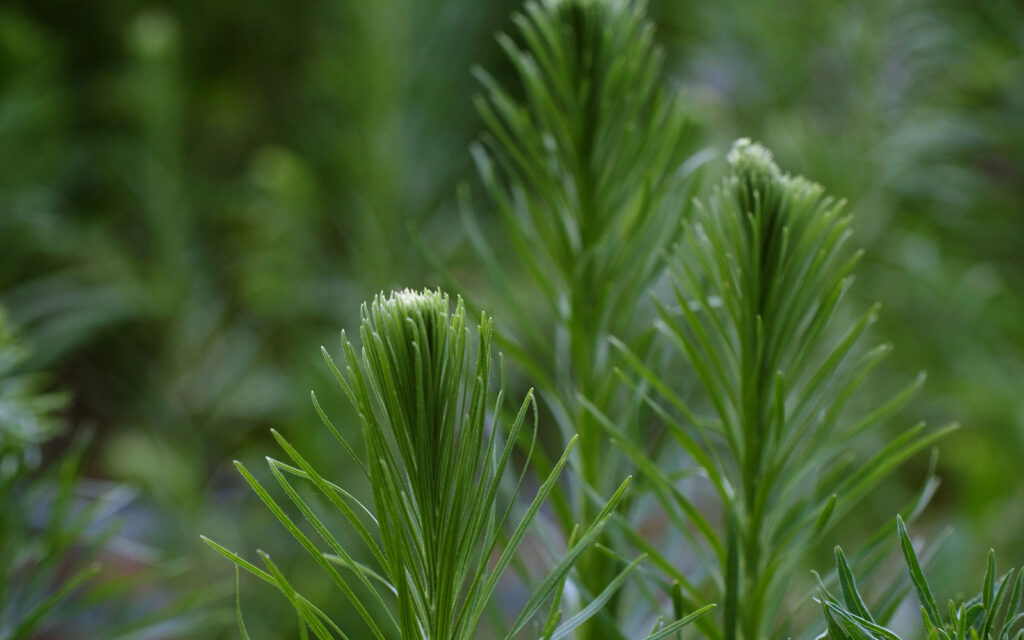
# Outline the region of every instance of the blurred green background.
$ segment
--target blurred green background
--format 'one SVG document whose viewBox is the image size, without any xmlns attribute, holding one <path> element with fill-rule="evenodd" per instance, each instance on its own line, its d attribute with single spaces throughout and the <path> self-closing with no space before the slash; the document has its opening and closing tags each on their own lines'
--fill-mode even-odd
<svg viewBox="0 0 1024 640">
<path fill-rule="evenodd" d="M 306 592 L 329 591 L 231 469 L 231 458 L 255 462 L 274 449 L 267 429 L 277 427 L 342 481 L 349 472 L 308 401 L 313 388 L 339 425 L 356 428 L 319 355 L 320 344 L 336 349 L 338 329 L 357 326 L 359 304 L 378 290 L 440 283 L 413 247 L 413 233 L 472 284 L 475 266 L 458 230 L 455 187 L 473 179 L 467 148 L 481 127 L 472 107 L 474 63 L 503 78 L 511 74 L 492 36 L 508 27 L 517 2 L 460 0 L 294 0 L 290 2 L 9 0 L 0 6 L 0 301 L 33 347 L 33 366 L 51 371 L 72 399 L 65 415 L 72 431 L 96 432 L 83 467 L 87 476 L 136 486 L 140 495 L 122 511 L 124 543 L 144 547 L 150 564 L 182 566 L 163 596 L 202 585 L 234 590 L 231 568 L 198 543 L 200 531 L 246 553 L 262 545 L 290 571 L 309 569 Z M 940 472 L 944 483 L 920 530 L 929 535 L 952 525 L 948 556 L 933 572 L 972 587 L 980 581 L 984 550 L 994 545 L 1004 566 L 1024 562 L 1018 534 L 1024 527 L 1024 58 L 1024 7 L 1018 2 L 947 0 L 708 2 L 658 0 L 649 6 L 667 55 L 667 84 L 685 95 L 709 145 L 721 152 L 737 136 L 751 136 L 773 148 L 782 167 L 811 177 L 850 202 L 859 245 L 867 249 L 854 295 L 884 305 L 877 337 L 898 347 L 874 383 L 886 388 L 927 369 L 930 381 L 907 415 L 965 426 L 941 445 Z M 261 637 L 287 637 L 294 620 L 277 595 L 246 581 L 242 594 Z M 213 598 L 203 632 L 165 624 L 151 637 L 234 637 L 227 600 Z M 908 488 L 921 482 L 923 460 L 899 475 Z M 873 507 L 880 522 L 891 516 L 892 500 L 879 495 Z M 46 448 L 55 456 L 71 436 Z"/>
</svg>

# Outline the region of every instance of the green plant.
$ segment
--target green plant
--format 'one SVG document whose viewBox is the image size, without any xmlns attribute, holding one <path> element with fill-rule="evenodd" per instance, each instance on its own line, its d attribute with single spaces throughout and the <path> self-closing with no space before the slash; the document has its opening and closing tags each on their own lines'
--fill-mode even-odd
<svg viewBox="0 0 1024 640">
<path fill-rule="evenodd" d="M 825 185 L 829 192 L 851 196 L 847 211 L 856 217 L 855 242 L 871 249 L 857 269 L 856 296 L 886 305 L 873 331 L 898 345 L 880 373 L 865 383 L 864 397 L 880 396 L 897 380 L 928 370 L 928 389 L 911 406 L 912 414 L 935 421 L 954 416 L 970 428 L 957 435 L 956 447 L 943 448 L 944 467 L 956 480 L 955 517 L 986 537 L 980 544 L 1010 544 L 1023 522 L 1013 507 L 1024 495 L 1018 483 L 1006 483 L 1024 455 L 1024 394 L 1018 393 L 1024 358 L 1024 298 L 1016 294 L 1024 277 L 1018 232 L 1024 165 L 1024 120 L 1015 116 L 1024 108 L 1024 93 L 1018 80 L 1024 60 L 1024 40 L 1016 36 L 1024 22 L 1024 7 L 1015 2 L 973 3 L 962 0 L 867 0 L 852 14 L 812 0 L 795 0 L 784 13 L 769 3 L 729 0 L 705 3 L 661 2 L 654 14 L 672 66 L 703 100 L 695 105 L 699 117 L 719 136 L 744 134 L 765 142 L 789 166 Z M 969 571 L 970 566 L 957 563 L 949 571 Z"/>
<path fill-rule="evenodd" d="M 479 44 L 519 1 L 403 0 L 273 3 L 169 3 L 141 10 L 132 3 L 62 3 L 13 0 L 0 9 L 0 297 L 33 338 L 36 356 L 0 373 L 0 634 L 120 636 L 87 632 L 78 624 L 122 620 L 100 596 L 111 573 L 135 573 L 137 545 L 42 616 L 34 615 L 76 570 L 126 547 L 98 546 L 116 502 L 94 497 L 111 484 L 81 474 L 134 481 L 147 494 L 128 512 L 151 551 L 192 545 L 197 522 L 275 544 L 253 521 L 277 524 L 255 499 L 236 511 L 237 494 L 215 469 L 227 450 L 246 457 L 264 446 L 253 425 L 285 424 L 292 449 L 311 452 L 330 432 L 292 427 L 313 420 L 314 409 L 290 390 L 321 374 L 307 341 L 372 292 L 402 282 L 431 282 L 402 241 L 409 223 L 472 295 L 469 309 L 496 310 L 495 345 L 514 357 L 508 394 L 518 399 L 532 378 L 539 390 L 536 447 L 528 424 L 521 426 L 496 498 L 497 515 L 512 504 L 500 546 L 528 506 L 510 498 L 520 469 L 533 489 L 549 476 L 571 438 L 579 437 L 532 528 L 510 567 L 531 587 L 578 540 L 577 523 L 593 523 L 624 474 L 636 477 L 590 550 L 581 553 L 544 623 L 551 635 L 570 632 L 559 616 L 594 615 L 571 633 L 579 638 L 634 638 L 662 610 L 715 600 L 727 606 L 698 621 L 707 636 L 799 633 L 812 627 L 790 609 L 802 592 L 800 559 L 830 547 L 838 533 L 856 539 L 876 512 L 904 498 L 903 476 L 858 502 L 878 474 L 926 442 L 886 429 L 847 438 L 860 417 L 881 417 L 907 398 L 885 403 L 898 381 L 927 366 L 932 394 L 906 413 L 959 416 L 972 427 L 947 457 L 956 481 L 940 507 L 1003 544 L 1019 531 L 1021 486 L 1011 481 L 1024 448 L 1022 296 L 1019 221 L 1024 165 L 1023 9 L 1013 3 L 954 0 L 867 0 L 848 12 L 814 0 L 797 0 L 788 11 L 750 0 L 650 3 L 669 56 L 663 66 L 640 0 L 536 0 L 496 48 Z M 737 283 L 799 317 L 798 296 L 831 296 L 835 289 L 802 278 L 774 279 L 757 241 L 773 235 L 770 226 L 748 223 L 746 207 L 699 217 L 668 275 L 665 249 L 680 238 L 705 153 L 695 154 L 676 85 L 714 137 L 752 132 L 832 193 L 855 194 L 859 243 L 872 248 L 853 294 L 887 303 L 877 333 L 902 345 L 894 358 L 853 346 L 818 390 L 812 380 L 839 348 L 854 305 L 839 304 L 816 339 L 805 324 L 788 336 L 780 313 L 737 311 L 714 285 Z M 386 634 L 384 612 L 444 598 L 439 586 L 399 604 L 370 572 L 385 573 L 343 513 L 325 508 L 322 520 L 388 605 L 383 609 L 331 545 L 318 543 Z M 74 429 L 97 425 L 97 456 L 66 448 L 57 402 L 27 367 L 50 369 L 74 395 Z M 472 156 L 488 203 L 464 201 L 469 244 L 454 232 L 446 194 Z M 486 130 L 470 157 L 461 148 L 479 126 L 463 96 L 471 75 L 457 73 L 470 58 L 486 66 L 479 109 Z M 275 553 L 274 563 L 317 604 L 332 575 L 301 573 L 292 547 Z M 316 512 L 332 499 L 287 455 L 280 471 Z M 284 637 L 274 610 L 254 600 L 277 595 L 263 588 L 247 603 L 247 623 L 269 637 Z M 330 465 L 332 481 L 362 498 L 361 462 Z M 844 571 L 867 579 L 881 560 L 874 536 Z M 692 252 L 710 218 L 735 222 L 707 252 Z M 514 401 L 484 422 L 501 421 L 498 454 L 504 453 L 520 404 Z M 934 467 L 905 517 L 909 523 L 935 489 Z M 208 584 L 222 558 L 209 553 L 193 581 Z M 369 515 L 350 503 L 383 555 L 386 544 Z M 352 637 L 369 635 L 366 621 L 333 618 Z M 799 445 L 785 456 L 772 437 L 788 430 Z M 955 636 L 971 601 L 942 630 Z M 806 349 L 806 368 L 780 354 Z M 873 620 L 880 625 L 897 600 L 888 598 Z M 466 267 L 462 249 L 475 247 L 481 259 Z M 281 504 L 312 539 L 294 504 Z M 359 440 L 356 420 L 339 434 Z M 758 195 L 777 187 L 774 169 Z"/>
<path fill-rule="evenodd" d="M 995 554 L 990 549 L 982 590 L 972 598 L 956 602 L 949 600 L 947 616 L 942 615 L 923 572 L 903 519 L 897 516 L 898 536 L 911 581 L 920 603 L 924 637 L 931 640 L 1017 640 L 1024 638 L 1024 570 L 1012 569 L 1001 577 L 996 574 Z M 883 606 L 883 615 L 876 617 L 872 616 L 858 587 L 851 569 L 841 548 L 837 546 L 835 550 L 836 566 L 842 598 L 838 600 L 822 584 L 817 601 L 821 604 L 827 627 L 827 637 L 833 640 L 900 640 L 900 636 L 884 626 L 895 610 L 896 598 L 890 598 L 890 603 Z"/>
<path fill-rule="evenodd" d="M 81 539 L 86 520 L 66 526 L 62 519 L 67 516 L 74 480 L 75 458 L 69 459 L 59 475 L 57 498 L 49 497 L 54 503 L 53 517 L 47 527 L 49 535 L 40 537 L 30 526 L 30 512 L 36 501 L 46 501 L 43 480 L 26 489 L 24 478 L 41 462 L 40 446 L 64 429 L 55 412 L 67 403 L 67 394 L 46 391 L 45 378 L 38 374 L 24 373 L 23 366 L 29 352 L 18 339 L 0 307 L 0 503 L 5 506 L 0 512 L 0 573 L 6 577 L 0 583 L 0 640 L 26 639 L 50 621 L 48 617 L 57 605 L 97 572 L 97 567 L 89 562 L 77 563 L 70 576 L 61 579 L 58 574 L 68 569 L 62 565 L 71 546 Z"/>
<path fill-rule="evenodd" d="M 117 484 L 94 496 L 83 497 L 80 469 L 86 449 L 86 440 L 78 437 L 64 454 L 44 460 L 42 446 L 65 432 L 66 425 L 59 411 L 66 406 L 69 394 L 49 390 L 48 376 L 25 370 L 29 352 L 0 307 L 0 505 L 0 588 L 0 640 L 27 640 L 48 633 L 61 633 L 75 625 L 76 633 L 113 639 L 136 637 L 162 623 L 163 637 L 176 637 L 177 633 L 190 631 L 189 623 L 206 621 L 198 606 L 209 593 L 199 592 L 195 598 L 168 601 L 167 607 L 153 608 L 125 595 L 139 586 L 140 580 L 100 575 L 102 559 L 112 555 L 109 546 L 121 527 L 111 516 L 133 500 L 134 491 Z M 167 572 L 139 571 L 141 582 L 167 578 Z M 110 610 L 111 620 L 81 620 L 102 608 Z"/>
<path fill-rule="evenodd" d="M 0 471 L 4 478 L 10 478 L 27 468 L 38 464 L 40 446 L 63 431 L 64 425 L 57 412 L 66 406 L 68 398 L 67 393 L 47 391 L 47 378 L 43 374 L 25 371 L 25 365 L 30 351 L 20 339 L 7 317 L 5 310 L 0 306 Z"/>
<path fill-rule="evenodd" d="M 838 311 L 860 254 L 843 252 L 850 220 L 818 184 L 782 173 L 765 147 L 740 139 L 729 153 L 730 172 L 712 194 L 709 205 L 699 207 L 672 259 L 673 305 L 658 304 L 660 332 L 692 368 L 702 394 L 693 400 L 668 385 L 622 341 L 613 339 L 640 380 L 629 384 L 655 407 L 670 433 L 707 482 L 721 508 L 721 526 L 716 526 L 657 458 L 651 459 L 594 406 L 589 408 L 651 483 L 668 516 L 697 552 L 707 573 L 692 579 L 651 544 L 634 535 L 633 540 L 678 583 L 680 597 L 700 600 L 710 596 L 724 604 L 717 626 L 706 619 L 701 627 L 711 638 L 756 640 L 782 634 L 789 612 L 787 593 L 799 559 L 895 467 L 942 436 L 949 428 L 927 432 L 921 423 L 902 432 L 854 467 L 848 454 L 908 400 L 921 384 L 923 376 L 860 417 L 846 417 L 844 409 L 864 380 L 891 349 L 885 344 L 859 352 L 855 345 L 875 319 L 876 306 L 849 321 Z"/>
<path fill-rule="evenodd" d="M 675 240 L 697 181 L 692 177 L 707 156 L 693 153 L 694 125 L 686 116 L 678 92 L 662 81 L 662 58 L 642 2 L 554 0 L 527 3 L 523 12 L 514 17 L 519 42 L 503 34 L 497 40 L 515 69 L 515 84 L 508 89 L 485 70 L 475 71 L 485 91 L 476 104 L 487 129 L 472 151 L 481 182 L 499 219 L 494 240 L 483 232 L 464 191 L 464 230 L 488 276 L 493 296 L 468 294 L 471 299 L 494 308 L 507 323 L 497 326 L 497 343 L 525 369 L 565 440 L 578 433 L 579 446 L 571 461 L 576 480 L 573 494 L 555 494 L 558 522 L 567 537 L 576 521 L 589 519 L 601 506 L 594 496 L 610 491 L 613 479 L 631 471 L 629 463 L 613 452 L 597 423 L 577 399 L 578 392 L 617 420 L 630 420 L 631 434 L 641 439 L 644 423 L 635 419 L 613 371 L 607 336 L 616 335 L 639 348 L 645 343 L 652 314 L 645 295 L 663 272 L 662 250 Z M 592 554 L 581 560 L 579 589 L 595 594 L 615 573 L 615 564 L 609 555 Z M 613 622 L 619 601 L 614 598 L 602 620 L 591 623 L 581 637 L 621 636 Z M 604 543 L 616 548 L 615 538 Z"/>
<path fill-rule="evenodd" d="M 27 640 L 82 612 L 80 596 L 84 586 L 98 574 L 100 567 L 95 559 L 107 537 L 105 531 L 98 535 L 94 530 L 97 508 L 82 512 L 76 509 L 74 491 L 76 487 L 79 456 L 73 455 L 27 482 L 24 468 L 13 474 L 8 467 L 0 477 L 0 499 L 4 506 L 0 520 L 0 569 L 5 577 L 0 586 L 0 640 Z"/>
<path fill-rule="evenodd" d="M 372 636 L 444 640 L 474 639 L 500 578 L 514 558 L 542 504 L 555 486 L 576 440 L 569 444 L 510 533 L 505 530 L 527 471 L 520 473 L 505 508 L 499 507 L 500 489 L 518 439 L 525 431 L 534 397 L 528 392 L 502 442 L 503 391 L 499 393 L 490 418 L 491 320 L 484 314 L 480 320 L 475 364 L 470 355 L 464 306 L 460 300 L 450 315 L 448 297 L 438 292 L 405 291 L 378 297 L 363 307 L 361 329 L 362 359 L 342 334 L 348 376 L 342 374 L 324 350 L 325 359 L 360 416 L 367 454 L 360 458 L 314 402 L 325 424 L 364 473 L 372 489 L 374 510 L 366 508 L 350 493 L 325 479 L 275 430 L 274 436 L 296 466 L 268 458 L 270 470 L 289 498 L 328 547 L 322 552 L 243 465 L 235 463 L 239 471 L 277 518 L 332 579 L 359 614 Z M 588 619 L 622 583 L 640 559 L 627 565 L 589 606 L 560 624 L 563 585 L 574 563 L 599 534 L 629 485 L 626 479 L 587 527 L 575 529 L 567 551 L 531 596 L 504 637 L 513 638 L 552 600 L 540 633 L 545 639 L 561 638 Z M 206 542 L 240 567 L 278 587 L 295 607 L 302 627 L 320 638 L 346 637 L 344 629 L 296 591 L 264 552 L 265 571 L 207 538 Z M 355 559 L 361 554 L 346 548 L 294 488 L 288 476 L 306 478 L 352 527 L 379 568 L 375 570 Z M 664 637 L 690 620 L 692 616 L 653 633 L 652 637 Z"/>
<path fill-rule="evenodd" d="M 68 393 L 50 390 L 49 376 L 27 370 L 29 350 L 0 307 L 0 505 L 0 573 L 4 578 L 0 583 L 0 640 L 23 640 L 66 627 L 91 607 L 111 605 L 113 597 L 123 593 L 124 583 L 99 579 L 100 559 L 119 527 L 109 516 L 131 501 L 133 493 L 120 485 L 89 501 L 80 496 L 82 481 L 79 471 L 85 451 L 85 439 L 74 440 L 71 450 L 53 460 L 44 460 L 42 446 L 66 431 L 66 425 L 59 413 L 68 406 Z M 128 630 L 144 629 L 141 615 L 101 627 L 104 638 L 123 638 Z M 83 629 L 99 632 L 92 624 Z"/>
</svg>

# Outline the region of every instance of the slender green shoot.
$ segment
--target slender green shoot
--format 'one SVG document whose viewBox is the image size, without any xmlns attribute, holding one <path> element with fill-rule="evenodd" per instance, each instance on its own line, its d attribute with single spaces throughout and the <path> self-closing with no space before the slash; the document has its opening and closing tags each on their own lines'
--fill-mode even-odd
<svg viewBox="0 0 1024 640">
<path fill-rule="evenodd" d="M 782 173 L 763 146 L 740 139 L 729 153 L 729 173 L 684 228 L 684 236 L 672 258 L 673 295 L 670 302 L 658 302 L 658 329 L 665 343 L 680 355 L 698 382 L 698 395 L 671 387 L 627 342 L 613 339 L 633 375 L 625 379 L 639 397 L 651 404 L 684 455 L 699 469 L 700 477 L 722 511 L 718 526 L 702 506 L 644 451 L 627 445 L 628 437 L 607 417 L 598 422 L 642 471 L 641 480 L 654 492 L 669 518 L 706 567 L 705 576 L 685 576 L 665 554 L 655 560 L 678 583 L 684 600 L 714 599 L 724 604 L 715 625 L 705 618 L 700 629 L 716 640 L 758 640 L 785 635 L 792 604 L 787 594 L 801 557 L 898 465 L 928 447 L 952 427 L 928 432 L 921 423 L 905 430 L 852 468 L 847 461 L 921 387 L 922 376 L 863 416 L 847 415 L 846 407 L 862 383 L 891 350 L 887 344 L 864 349 L 859 346 L 878 313 L 874 306 L 849 319 L 841 304 L 852 282 L 852 271 L 862 253 L 846 251 L 850 219 L 817 183 Z"/>
<path fill-rule="evenodd" d="M 407 290 L 376 298 L 362 309 L 361 356 L 343 334 L 344 374 L 324 350 L 325 360 L 360 416 L 366 451 L 358 465 L 366 471 L 374 499 L 372 509 L 319 473 L 280 433 L 272 432 L 290 462 L 268 458 L 270 472 L 290 502 L 308 524 L 309 533 L 242 463 L 235 463 L 240 473 L 268 508 L 345 597 L 367 631 L 358 637 L 457 640 L 475 639 L 499 581 L 518 552 L 542 506 L 554 489 L 577 441 L 573 437 L 525 507 L 517 500 L 528 471 L 525 467 L 516 477 L 510 496 L 500 489 L 510 472 L 510 462 L 520 439 L 537 440 L 536 406 L 530 391 L 509 424 L 505 424 L 504 392 L 490 393 L 492 320 L 484 314 L 478 326 L 475 356 L 470 346 L 464 305 L 460 299 L 450 314 L 448 297 L 440 292 Z M 605 527 L 630 484 L 628 477 L 576 536 L 503 634 L 509 640 L 525 628 L 549 604 L 544 638 L 562 638 L 591 617 L 625 581 L 640 561 L 625 564 L 592 604 L 559 624 L 559 604 L 569 572 Z M 207 544 L 247 572 L 278 588 L 296 610 L 302 631 L 318 638 L 355 638 L 351 624 L 333 620 L 292 586 L 267 555 L 261 552 L 264 569 L 205 537 Z M 299 493 L 295 479 L 306 480 L 356 534 L 362 548 L 349 546 Z M 349 456 L 356 451 L 325 418 L 325 422 Z"/>
<path fill-rule="evenodd" d="M 475 71 L 484 89 L 476 104 L 486 129 L 471 152 L 491 210 L 497 218 L 497 235 L 488 237 L 481 222 L 483 208 L 470 202 L 468 189 L 463 192 L 464 230 L 488 280 L 487 293 L 470 287 L 470 299 L 499 311 L 505 322 L 497 327 L 496 339 L 501 348 L 523 367 L 566 441 L 577 433 L 580 441 L 570 461 L 575 479 L 570 491 L 556 490 L 553 499 L 557 521 L 566 539 L 576 522 L 591 520 L 618 477 L 634 472 L 633 464 L 614 453 L 608 438 L 579 400 L 580 394 L 623 425 L 635 441 L 644 441 L 644 423 L 613 371 L 616 357 L 607 337 L 615 334 L 640 351 L 649 340 L 654 312 L 645 293 L 665 275 L 664 251 L 678 238 L 698 183 L 697 172 L 709 155 L 695 152 L 696 126 L 686 114 L 680 92 L 664 81 L 663 58 L 643 3 L 618 0 L 548 0 L 527 2 L 521 14 L 514 15 L 515 33 L 497 37 L 515 72 L 508 85 L 481 68 Z M 619 593 L 608 601 L 605 614 L 579 630 L 580 638 L 621 638 L 639 635 L 639 628 L 620 629 L 617 620 L 635 616 L 638 605 L 655 617 L 664 603 L 655 597 L 625 604 Z M 594 596 L 614 577 L 618 567 L 609 555 L 593 554 L 582 561 L 576 591 Z M 608 535 L 602 543 L 616 549 L 622 537 Z M 546 456 L 537 455 L 537 466 L 542 472 L 551 466 Z"/>
</svg>

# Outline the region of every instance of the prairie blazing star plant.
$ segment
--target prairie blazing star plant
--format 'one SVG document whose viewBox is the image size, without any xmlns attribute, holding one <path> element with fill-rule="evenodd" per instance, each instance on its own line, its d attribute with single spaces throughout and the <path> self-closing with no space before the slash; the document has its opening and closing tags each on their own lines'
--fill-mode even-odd
<svg viewBox="0 0 1024 640">
<path fill-rule="evenodd" d="M 850 309 L 846 299 L 861 252 L 847 250 L 851 219 L 818 183 L 781 171 L 767 148 L 743 138 L 729 151 L 727 174 L 705 199 L 693 199 L 708 153 L 694 151 L 694 130 L 679 95 L 662 86 L 660 53 L 642 3 L 617 0 L 551 0 L 530 3 L 514 19 L 518 34 L 498 38 L 514 69 L 514 90 L 478 69 L 484 92 L 476 102 L 486 130 L 472 152 L 484 191 L 498 218 L 506 253 L 498 252 L 477 223 L 467 191 L 461 192 L 466 236 L 485 270 L 492 295 L 469 298 L 501 311 L 499 329 L 481 312 L 473 351 L 464 304 L 435 291 L 406 291 L 379 296 L 362 309 L 359 352 L 343 335 L 344 370 L 323 354 L 360 418 L 365 454 L 356 452 L 313 399 L 322 420 L 363 474 L 374 497 L 370 507 L 320 474 L 275 430 L 289 461 L 269 459 L 270 472 L 309 527 L 300 526 L 246 467 L 236 463 L 245 480 L 351 604 L 362 624 L 333 620 L 297 590 L 264 552 L 262 568 L 209 540 L 213 548 L 282 592 L 296 610 L 303 636 L 470 640 L 483 632 L 489 604 L 510 565 L 534 590 L 494 637 L 596 640 L 675 637 L 689 622 L 709 640 L 813 637 L 814 624 L 796 612 L 813 591 L 806 564 L 813 550 L 831 544 L 832 531 L 890 473 L 955 427 L 928 430 L 922 422 L 888 439 L 882 431 L 923 385 L 923 375 L 867 406 L 856 395 L 892 347 L 864 345 L 879 308 Z M 530 377 L 565 447 L 537 447 L 537 411 L 532 389 L 522 402 L 506 407 L 504 376 L 495 399 L 490 394 L 491 336 Z M 830 600 L 826 589 L 839 580 L 845 596 L 853 571 L 876 568 L 884 556 L 884 528 L 821 583 L 831 637 L 866 610 Z M 544 578 L 517 560 L 529 528 L 542 524 L 557 552 Z M 298 482 L 311 484 L 353 530 L 362 548 L 347 547 L 298 492 Z M 899 512 L 912 522 L 936 491 L 934 452 L 923 485 Z M 540 477 L 535 498 L 521 505 L 519 491 L 531 470 Z M 927 633 L 944 639 L 942 623 L 933 615 Z M 988 600 L 1016 606 L 1012 591 Z M 977 621 L 969 604 L 955 622 Z M 633 473 L 638 485 L 628 499 L 623 495 Z M 808 576 L 807 598 L 798 589 L 800 575 Z M 653 521 L 662 533 L 653 536 L 643 526 Z"/>
<path fill-rule="evenodd" d="M 343 333 L 344 375 L 325 350 L 324 357 L 360 417 L 367 454 L 359 456 L 313 400 L 324 423 L 359 467 L 373 491 L 373 509 L 361 504 L 351 493 L 327 480 L 278 432 L 273 433 L 291 462 L 269 459 L 270 471 L 294 507 L 301 512 L 324 546 L 318 546 L 246 467 L 236 462 L 239 471 L 281 523 L 322 568 L 355 609 L 372 638 L 469 640 L 477 636 L 490 599 L 522 544 L 537 513 L 556 484 L 576 440 L 572 439 L 516 522 L 509 519 L 523 507 L 516 501 L 526 476 L 526 467 L 519 473 L 510 495 L 502 496 L 502 486 L 518 441 L 528 437 L 527 461 L 537 434 L 533 394 L 528 392 L 507 428 L 503 423 L 504 391 L 491 398 L 491 319 L 483 314 L 478 326 L 475 358 L 471 353 L 464 305 L 460 299 L 450 314 L 448 297 L 440 292 L 407 290 L 377 297 L 361 311 L 361 357 Z M 630 484 L 627 477 L 591 522 L 577 528 L 564 554 L 540 583 L 502 635 L 510 639 L 538 618 L 533 629 L 539 638 L 563 638 L 591 617 L 619 586 L 642 558 L 624 564 L 620 572 L 589 605 L 562 621 L 561 599 L 572 566 L 600 533 Z M 263 569 L 211 540 L 205 542 L 250 573 L 277 587 L 295 607 L 303 633 L 320 638 L 350 637 L 351 625 L 331 620 L 316 604 L 303 597 L 265 553 L 261 553 Z M 358 534 L 364 549 L 347 549 L 294 487 L 295 478 L 310 482 Z M 649 638 L 668 637 L 703 611 L 654 630 Z M 368 554 L 375 568 L 361 562 Z"/>
<path fill-rule="evenodd" d="M 647 293 L 664 272 L 664 253 L 681 234 L 681 221 L 699 184 L 696 174 L 710 154 L 695 152 L 696 128 L 680 92 L 663 82 L 663 56 L 643 2 L 551 0 L 528 3 L 513 19 L 515 31 L 497 38 L 515 72 L 507 84 L 483 69 L 475 70 L 483 89 L 476 102 L 485 130 L 471 149 L 486 200 L 498 223 L 500 238 L 489 239 L 478 221 L 483 218 L 463 191 L 464 230 L 488 278 L 487 291 L 465 291 L 468 299 L 498 312 L 497 343 L 525 371 L 565 442 L 578 434 L 579 444 L 570 461 L 574 482 L 553 491 L 553 530 L 568 538 L 577 522 L 590 520 L 620 477 L 632 473 L 633 466 L 616 452 L 596 420 L 576 397 L 581 393 L 638 440 L 648 431 L 643 419 L 635 419 L 629 397 L 614 372 L 614 353 L 606 339 L 612 334 L 641 350 L 649 340 L 652 315 Z M 619 594 L 579 633 L 581 638 L 633 638 L 661 608 L 656 599 Z M 618 570 L 613 554 L 590 554 L 580 561 L 578 591 L 596 595 Z M 629 552 L 605 535 L 601 542 L 621 555 Z M 635 624 L 620 625 L 618 609 Z M 544 456 L 536 456 L 539 470 L 545 470 Z"/>
<path fill-rule="evenodd" d="M 627 529 L 627 536 L 674 580 L 677 600 L 721 602 L 720 617 L 700 620 L 701 629 L 715 640 L 760 640 L 787 634 L 793 604 L 788 595 L 800 559 L 894 468 L 933 443 L 951 428 L 927 431 L 923 423 L 910 427 L 852 468 L 849 455 L 913 395 L 924 378 L 919 378 L 863 416 L 848 416 L 845 407 L 871 371 L 880 364 L 891 348 L 886 344 L 862 350 L 857 345 L 877 315 L 875 306 L 848 321 L 838 310 L 851 283 L 851 272 L 861 254 L 844 252 L 850 219 L 817 183 L 781 172 L 766 147 L 739 139 L 728 155 L 729 173 L 688 222 L 670 264 L 674 296 L 670 303 L 659 303 L 657 328 L 695 377 L 699 393 L 695 397 L 672 388 L 625 343 L 612 337 L 636 379 L 623 378 L 657 410 L 667 429 L 717 500 L 722 520 L 716 524 L 668 472 L 665 464 L 629 440 L 612 418 L 582 399 L 639 470 L 688 548 L 701 560 L 702 573 L 684 574 L 664 551 Z M 923 490 L 925 502 L 933 482 Z"/>
</svg>

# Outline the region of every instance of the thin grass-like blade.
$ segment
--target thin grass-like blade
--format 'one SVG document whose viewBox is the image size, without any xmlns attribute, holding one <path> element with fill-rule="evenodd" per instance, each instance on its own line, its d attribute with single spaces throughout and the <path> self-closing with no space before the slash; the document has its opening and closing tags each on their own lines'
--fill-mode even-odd
<svg viewBox="0 0 1024 640">
<path fill-rule="evenodd" d="M 941 621 L 932 592 L 923 573 L 916 553 L 914 549 L 904 522 L 901 516 L 897 516 L 897 527 L 901 546 L 911 578 L 922 606 L 932 625 L 936 627 L 941 627 Z"/>
</svg>

